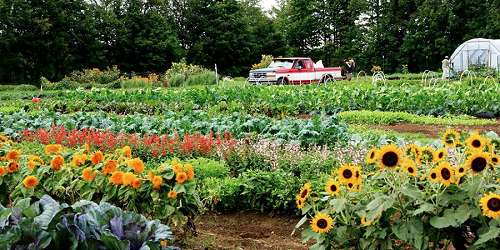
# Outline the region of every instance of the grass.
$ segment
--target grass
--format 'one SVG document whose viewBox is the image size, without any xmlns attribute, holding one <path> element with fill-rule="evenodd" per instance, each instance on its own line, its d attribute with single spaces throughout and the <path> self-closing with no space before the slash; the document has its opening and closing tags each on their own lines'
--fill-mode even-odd
<svg viewBox="0 0 500 250">
<path fill-rule="evenodd" d="M 370 128 L 364 125 L 349 125 L 348 131 L 353 134 L 357 134 L 363 137 L 363 138 L 376 136 L 375 137 L 397 138 L 400 138 L 406 141 L 415 141 L 419 142 L 423 144 L 429 144 L 435 140 L 435 138 L 432 138 L 424 134 L 418 133 L 404 133 L 379 129 Z"/>
<path fill-rule="evenodd" d="M 339 113 L 339 119 L 344 122 L 350 124 L 366 124 L 389 125 L 399 123 L 421 124 L 432 125 L 493 125 L 497 123 L 494 119 L 480 119 L 469 116 L 461 115 L 463 116 L 453 116 L 437 117 L 425 115 L 417 115 L 404 112 L 394 112 L 372 111 L 361 110 L 363 111 L 345 111 Z"/>
</svg>

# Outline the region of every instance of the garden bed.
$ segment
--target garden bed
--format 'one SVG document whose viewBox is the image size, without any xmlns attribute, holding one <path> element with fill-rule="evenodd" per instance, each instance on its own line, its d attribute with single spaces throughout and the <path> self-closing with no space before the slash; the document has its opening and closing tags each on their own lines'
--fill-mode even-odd
<svg viewBox="0 0 500 250">
<path fill-rule="evenodd" d="M 401 123 L 390 125 L 368 125 L 369 128 L 384 130 L 389 130 L 404 133 L 418 133 L 427 135 L 434 138 L 438 138 L 440 133 L 450 126 L 440 125 L 433 125 L 417 124 Z M 468 126 L 462 125 L 452 126 L 456 129 L 463 130 L 477 130 L 480 132 L 484 132 L 493 131 L 498 134 L 500 134 L 500 120 L 497 120 L 497 123 L 493 125 L 470 125 Z"/>
</svg>

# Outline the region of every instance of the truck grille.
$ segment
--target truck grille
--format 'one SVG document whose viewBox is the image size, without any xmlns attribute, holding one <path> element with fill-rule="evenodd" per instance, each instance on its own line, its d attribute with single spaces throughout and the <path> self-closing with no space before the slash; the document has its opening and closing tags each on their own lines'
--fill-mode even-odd
<svg viewBox="0 0 500 250">
<path fill-rule="evenodd" d="M 253 78 L 260 78 L 264 77 L 265 79 L 266 75 L 266 72 L 254 72 L 256 73 L 252 73 L 251 76 Z"/>
</svg>

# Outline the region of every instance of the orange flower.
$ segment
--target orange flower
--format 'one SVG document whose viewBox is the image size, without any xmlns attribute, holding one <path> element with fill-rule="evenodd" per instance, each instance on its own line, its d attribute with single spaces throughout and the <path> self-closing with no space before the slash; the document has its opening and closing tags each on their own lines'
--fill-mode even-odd
<svg viewBox="0 0 500 250">
<path fill-rule="evenodd" d="M 9 171 L 7 171 L 6 167 L 0 167 L 0 176 L 6 175 L 5 174 Z"/>
<path fill-rule="evenodd" d="M 27 165 L 30 170 L 34 170 L 37 165 L 37 163 L 32 160 L 28 161 Z"/>
<path fill-rule="evenodd" d="M 152 171 L 149 171 L 148 174 L 148 179 L 151 180 L 153 179 L 155 175 L 154 174 Z"/>
<path fill-rule="evenodd" d="M 102 152 L 100 151 L 95 152 L 92 156 L 91 159 L 91 160 L 94 165 L 96 165 L 104 160 L 104 156 Z"/>
<path fill-rule="evenodd" d="M 45 146 L 45 154 L 49 155 L 54 154 L 60 154 L 63 149 L 63 146 L 59 144 L 49 144 Z"/>
<path fill-rule="evenodd" d="M 163 180 L 161 176 L 154 176 L 151 181 L 152 181 L 153 185 L 153 189 L 157 190 L 160 189 L 161 183 L 162 185 Z"/>
<path fill-rule="evenodd" d="M 131 148 L 129 146 L 125 146 L 122 148 L 123 154 L 123 156 L 127 158 L 131 158 L 132 154 L 131 152 Z"/>
<path fill-rule="evenodd" d="M 168 198 L 172 199 L 176 199 L 177 197 L 177 192 L 173 190 L 172 190 L 168 192 Z"/>
<path fill-rule="evenodd" d="M 179 185 L 180 184 L 184 183 L 187 179 L 187 174 L 184 172 L 178 172 L 176 176 L 176 181 Z"/>
<path fill-rule="evenodd" d="M 31 175 L 26 177 L 25 177 L 23 181 L 23 185 L 27 188 L 32 188 L 38 185 L 39 182 L 36 176 Z"/>
<path fill-rule="evenodd" d="M 82 171 L 82 178 L 86 181 L 90 182 L 91 181 L 96 177 L 96 173 L 92 168 L 88 167 L 86 168 Z"/>
<path fill-rule="evenodd" d="M 104 168 L 102 170 L 103 174 L 105 175 L 113 173 L 117 168 L 118 166 L 118 162 L 115 160 L 108 160 L 105 164 Z"/>
<path fill-rule="evenodd" d="M 136 178 L 136 176 L 131 172 L 127 172 L 123 174 L 123 185 L 127 186 L 132 184 L 132 183 Z"/>
<path fill-rule="evenodd" d="M 83 150 L 87 153 L 90 153 L 91 147 L 92 146 L 88 143 L 85 144 L 85 149 Z"/>
<path fill-rule="evenodd" d="M 8 159 L 6 160 L 13 161 L 18 161 L 20 158 L 20 151 L 18 150 L 13 150 L 9 152 L 8 151 L 6 158 Z"/>
<path fill-rule="evenodd" d="M 30 155 L 28 158 L 29 161 L 32 161 L 39 165 L 42 164 L 44 164 L 44 161 L 39 157 L 35 155 Z"/>
<path fill-rule="evenodd" d="M 188 179 L 189 180 L 193 179 L 195 175 L 193 167 L 191 164 L 186 164 L 184 165 L 185 167 Z"/>
<path fill-rule="evenodd" d="M 182 165 L 179 163 L 173 161 L 172 164 L 172 170 L 176 173 L 182 172 Z"/>
<path fill-rule="evenodd" d="M 133 188 L 136 189 L 140 188 L 141 184 L 141 183 L 140 179 L 137 178 L 133 180 L 132 185 Z"/>
<path fill-rule="evenodd" d="M 19 168 L 19 166 L 17 162 L 13 161 L 11 163 L 10 161 L 7 167 L 7 171 L 10 173 L 13 173 L 17 171 Z"/>
<path fill-rule="evenodd" d="M 52 169 L 56 171 L 60 170 L 62 166 L 64 163 L 64 158 L 60 155 L 55 155 L 51 161 L 51 165 Z"/>
<path fill-rule="evenodd" d="M 84 164 L 86 164 L 85 163 L 87 159 L 87 155 L 85 154 L 74 154 L 72 158 L 72 160 L 71 164 L 76 167 L 78 167 Z"/>
<path fill-rule="evenodd" d="M 135 158 L 127 161 L 127 165 L 132 168 L 133 168 L 136 173 L 142 173 L 144 170 L 144 165 L 143 161 L 138 158 Z"/>
<path fill-rule="evenodd" d="M 110 183 L 114 184 L 115 185 L 119 185 L 123 183 L 123 177 L 124 173 L 121 171 L 114 171 L 109 179 Z"/>
</svg>

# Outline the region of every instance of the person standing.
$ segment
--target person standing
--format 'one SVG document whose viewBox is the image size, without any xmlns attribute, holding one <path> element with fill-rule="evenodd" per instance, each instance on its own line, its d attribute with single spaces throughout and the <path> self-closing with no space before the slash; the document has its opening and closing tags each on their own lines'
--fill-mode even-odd
<svg viewBox="0 0 500 250">
<path fill-rule="evenodd" d="M 354 70 L 355 66 L 355 63 L 353 59 L 349 59 L 351 60 L 346 61 L 348 60 L 345 61 L 346 65 L 346 78 L 349 82 L 352 78 L 352 74 Z"/>
<path fill-rule="evenodd" d="M 446 57 L 442 60 L 442 71 L 443 71 L 442 75 L 442 79 L 448 79 L 450 76 L 450 62 L 448 56 L 444 56 Z"/>
</svg>

